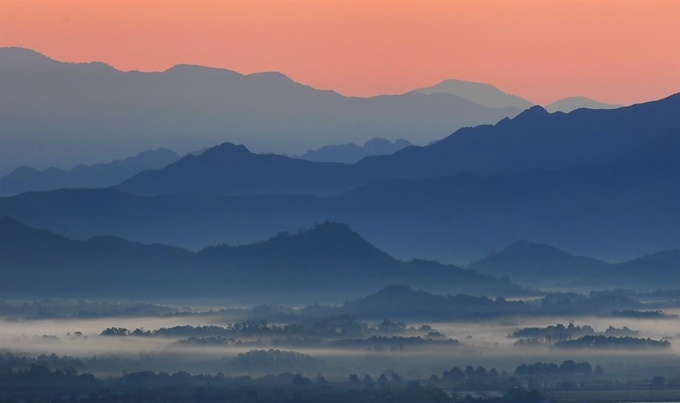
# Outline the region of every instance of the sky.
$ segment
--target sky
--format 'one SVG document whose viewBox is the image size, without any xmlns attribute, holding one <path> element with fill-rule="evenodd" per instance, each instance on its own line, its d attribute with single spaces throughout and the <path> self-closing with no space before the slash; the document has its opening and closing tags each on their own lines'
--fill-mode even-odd
<svg viewBox="0 0 680 403">
<path fill-rule="evenodd" d="M 332 89 L 345 95 L 360 96 L 401 93 L 451 78 L 488 83 L 542 105 L 567 96 L 587 96 L 606 103 L 628 104 L 658 99 L 680 91 L 680 0 L 669 0 L 357 0 L 0 0 L 0 46 L 24 46 L 61 61 L 83 62 L 100 61 L 122 70 L 161 71 L 180 63 L 214 66 L 242 72 L 280 71 L 296 81 L 323 89 Z"/>
</svg>

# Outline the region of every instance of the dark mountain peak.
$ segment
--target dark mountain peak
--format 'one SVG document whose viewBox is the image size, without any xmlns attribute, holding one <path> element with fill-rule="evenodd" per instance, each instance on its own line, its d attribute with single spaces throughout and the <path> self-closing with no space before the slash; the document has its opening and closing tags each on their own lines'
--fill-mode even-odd
<svg viewBox="0 0 680 403">
<path fill-rule="evenodd" d="M 239 156 L 245 156 L 254 155 L 243 145 L 237 145 L 229 142 L 225 142 L 217 146 L 209 148 L 197 157 L 199 158 L 204 157 L 208 158 L 221 157 L 225 157 L 227 158 Z"/>
<path fill-rule="evenodd" d="M 321 267 L 325 266 L 329 271 L 333 265 L 351 263 L 349 268 L 356 264 L 362 267 L 372 266 L 376 268 L 385 264 L 399 265 L 398 261 L 380 250 L 344 224 L 329 222 L 325 222 L 308 229 L 302 229 L 295 232 L 282 232 L 271 238 L 260 242 L 236 246 L 226 246 L 208 247 L 201 251 L 200 255 L 221 261 L 228 259 L 245 259 L 249 261 L 264 261 L 265 266 L 286 265 L 299 265 L 299 267 Z"/>
<path fill-rule="evenodd" d="M 315 225 L 308 229 L 302 229 L 294 233 L 284 232 L 262 243 L 275 243 L 284 242 L 290 244 L 313 244 L 321 250 L 328 248 L 328 250 L 334 250 L 357 254 L 368 252 L 387 256 L 360 235 L 351 229 L 349 225 L 335 222 L 324 222 Z"/>
<path fill-rule="evenodd" d="M 327 222 L 320 223 L 315 225 L 311 228 L 303 232 L 310 235 L 315 236 L 329 237 L 337 239 L 340 238 L 350 238 L 354 239 L 361 238 L 359 234 L 352 230 L 349 225 L 341 223 L 327 221 Z"/>
<path fill-rule="evenodd" d="M 548 116 L 551 114 L 547 110 L 542 107 L 538 105 L 535 105 L 525 110 L 515 117 L 512 121 L 520 121 L 538 119 Z"/>
</svg>

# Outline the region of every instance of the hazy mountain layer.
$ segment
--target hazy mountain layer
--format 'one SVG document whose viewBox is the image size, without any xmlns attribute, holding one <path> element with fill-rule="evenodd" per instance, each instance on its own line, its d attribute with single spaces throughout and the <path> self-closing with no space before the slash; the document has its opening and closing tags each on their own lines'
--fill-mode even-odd
<svg viewBox="0 0 680 403">
<path fill-rule="evenodd" d="M 4 141 L 0 153 L 0 174 L 5 174 L 19 166 L 28 165 L 40 170 L 52 166 L 68 169 L 78 163 L 91 164 L 135 154 L 143 150 L 165 147 L 183 153 L 228 141 L 243 144 L 257 152 L 273 152 L 296 154 L 330 144 L 347 143 L 363 143 L 374 137 L 383 137 L 392 140 L 403 138 L 423 144 L 442 138 L 458 128 L 496 122 L 505 117 L 516 115 L 521 110 L 514 108 L 497 109 L 486 108 L 455 95 L 414 93 L 366 98 L 346 97 L 331 91 L 324 91 L 294 82 L 280 73 L 261 73 L 244 75 L 228 70 L 182 65 L 157 73 L 123 72 L 101 63 L 62 63 L 26 49 L 4 47 L 0 52 L 0 115 Z"/>
<path fill-rule="evenodd" d="M 523 110 L 533 106 L 532 103 L 520 97 L 503 92 L 492 85 L 480 83 L 469 82 L 458 80 L 450 79 L 433 86 L 414 90 L 417 92 L 425 94 L 434 94 L 441 93 L 450 94 L 462 97 L 482 106 L 493 108 L 502 108 L 511 107 Z"/>
<path fill-rule="evenodd" d="M 487 175 L 501 174 L 505 175 L 528 170 L 545 170 L 568 169 L 595 163 L 611 162 L 623 157 L 653 140 L 680 128 L 680 93 L 662 100 L 613 110 L 597 110 L 581 109 L 568 114 L 550 114 L 540 107 L 533 107 L 512 119 L 506 119 L 493 126 L 489 125 L 462 129 L 440 141 L 425 147 L 408 147 L 391 155 L 368 157 L 355 164 L 334 164 L 314 163 L 276 155 L 255 155 L 243 147 L 224 144 L 196 157 L 187 157 L 160 170 L 144 172 L 124 182 L 119 188 L 129 192 L 148 195 L 187 192 L 212 193 L 230 195 L 276 193 L 332 194 L 376 181 L 400 178 L 417 179 L 450 175 L 463 172 Z"/>
<path fill-rule="evenodd" d="M 160 170 L 143 172 L 122 184 L 119 189 L 152 196 L 143 197 L 112 190 L 64 191 L 30 194 L 0 199 L 0 214 L 8 214 L 36 227 L 47 228 L 72 236 L 83 237 L 111 234 L 138 241 L 159 242 L 195 249 L 222 242 L 237 244 L 261 240 L 284 230 L 291 231 L 327 220 L 346 222 L 386 252 L 403 259 L 426 257 L 459 264 L 469 262 L 523 238 L 607 261 L 622 261 L 651 251 L 678 248 L 676 239 L 680 238 L 680 160 L 680 135 L 677 111 L 679 95 L 661 101 L 613 110 L 580 110 L 567 114 L 550 114 L 536 107 L 497 125 L 463 130 L 429 147 L 409 147 L 389 156 L 369 157 L 355 164 L 317 163 L 275 155 L 256 155 L 241 146 L 226 144 L 208 150 L 198 156 L 188 156 Z M 336 194 L 328 198 L 284 193 Z M 450 175 L 460 169 L 467 172 Z"/>
<path fill-rule="evenodd" d="M 158 244 L 146 245 L 109 236 L 95 237 L 84 241 L 69 239 L 46 230 L 36 230 L 7 217 L 0 219 L 0 268 L 2 294 L 17 297 L 56 296 L 73 298 L 87 296 L 144 296 L 170 298 L 191 297 L 218 297 L 244 300 L 253 298 L 261 301 L 313 301 L 328 302 L 335 298 L 344 298 L 396 283 L 411 284 L 440 292 L 466 292 L 477 295 L 521 295 L 528 291 L 506 281 L 453 266 L 424 261 L 402 262 L 381 251 L 344 225 L 327 223 L 294 234 L 282 233 L 266 241 L 234 247 L 223 245 L 207 248 L 197 253 Z"/>
<path fill-rule="evenodd" d="M 538 287 L 569 289 L 579 288 L 584 290 L 609 288 L 646 289 L 667 289 L 669 284 L 680 281 L 680 249 L 676 249 L 659 252 L 616 264 L 612 264 L 584 256 L 576 256 L 548 245 L 521 241 L 470 264 L 466 268 L 500 277 L 506 277 L 520 284 Z"/>
<path fill-rule="evenodd" d="M 411 145 L 408 141 L 402 139 L 398 139 L 393 142 L 380 138 L 374 138 L 365 143 L 362 147 L 353 143 L 338 145 L 331 145 L 322 147 L 316 150 L 311 150 L 306 152 L 297 158 L 317 162 L 327 162 L 354 163 L 368 156 L 391 154 L 404 148 Z"/>
<path fill-rule="evenodd" d="M 42 171 L 38 171 L 28 166 L 18 168 L 11 173 L 0 178 L 0 196 L 10 196 L 29 191 L 42 191 L 66 188 L 96 188 L 113 186 L 142 171 L 160 169 L 177 160 L 181 157 L 172 151 L 164 149 L 159 149 L 152 151 L 147 151 L 123 160 L 118 160 L 108 163 L 89 166 L 79 165 L 69 171 L 57 168 L 50 168 Z"/>
<path fill-rule="evenodd" d="M 158 196 L 137 196 L 111 189 L 93 190 L 69 190 L 25 194 L 0 200 L 0 214 L 7 214 L 32 225 L 79 237 L 112 234 L 143 242 L 159 242 L 196 249 L 220 242 L 238 244 L 260 240 L 284 230 L 292 231 L 325 220 L 346 222 L 382 249 L 400 258 L 426 257 L 449 262 L 466 263 L 522 239 L 553 245 L 572 252 L 611 261 L 626 260 L 650 251 L 676 248 L 680 233 L 680 212 L 677 201 L 680 197 L 680 163 L 676 157 L 680 151 L 680 135 L 673 133 L 655 139 L 616 161 L 556 171 L 530 171 L 508 175 L 483 176 L 468 173 L 420 180 L 397 179 L 373 183 L 333 197 L 274 194 L 254 196 L 228 197 L 203 193 L 182 193 Z"/>
<path fill-rule="evenodd" d="M 467 268 L 486 273 L 491 273 L 501 277 L 505 276 L 525 284 L 539 285 L 553 287 L 560 286 L 570 286 L 574 282 L 587 276 L 592 276 L 611 268 L 610 264 L 593 258 L 576 256 L 548 245 L 524 241 L 519 241 L 509 246 L 467 266 Z"/>
<path fill-rule="evenodd" d="M 544 108 L 550 113 L 559 112 L 563 112 L 567 113 L 580 108 L 595 109 L 613 109 L 622 107 L 622 105 L 615 105 L 602 103 L 585 97 L 576 96 L 574 97 L 570 97 L 559 100 L 548 105 Z"/>
</svg>

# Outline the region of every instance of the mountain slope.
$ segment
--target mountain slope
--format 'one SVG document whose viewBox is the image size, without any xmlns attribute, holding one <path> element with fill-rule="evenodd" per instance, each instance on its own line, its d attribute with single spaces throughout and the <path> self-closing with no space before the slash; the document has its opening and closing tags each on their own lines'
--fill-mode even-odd
<svg viewBox="0 0 680 403">
<path fill-rule="evenodd" d="M 671 284 L 676 284 L 680 283 L 680 249 L 673 249 L 645 255 L 628 261 L 617 264 L 607 271 L 602 273 L 594 274 L 583 279 L 582 284 L 592 284 L 599 286 L 606 284 L 615 287 L 655 290 L 656 289 L 668 289 L 672 288 Z"/>
<path fill-rule="evenodd" d="M 530 102 L 517 96 L 505 93 L 501 91 L 492 85 L 451 79 L 452 80 L 446 80 L 434 86 L 415 90 L 414 91 L 425 94 L 433 94 L 442 93 L 455 95 L 466 99 L 480 105 L 491 108 L 501 108 L 512 107 L 524 110 L 534 105 Z"/>
<path fill-rule="evenodd" d="M 93 188 L 113 186 L 138 173 L 143 171 L 159 169 L 164 167 L 180 158 L 178 154 L 166 149 L 143 152 L 133 157 L 108 163 L 89 166 L 83 165 L 78 165 L 70 171 L 55 168 L 39 171 L 26 166 L 18 168 L 11 173 L 0 178 L 0 196 L 10 196 L 29 191 L 42 191 L 66 188 Z"/>
<path fill-rule="evenodd" d="M 655 262 L 673 265 L 680 266 L 680 248 L 668 250 L 645 255 L 635 259 L 634 259 L 622 264 L 634 264 L 651 262 Z"/>
<path fill-rule="evenodd" d="M 615 105 L 602 103 L 585 97 L 575 96 L 577 97 L 570 97 L 558 100 L 546 106 L 545 108 L 549 113 L 560 112 L 568 113 L 574 110 L 582 108 L 593 109 L 613 109 L 622 107 L 622 105 Z"/>
<path fill-rule="evenodd" d="M 597 110 L 581 109 L 568 114 L 550 114 L 540 107 L 532 107 L 513 119 L 506 119 L 493 126 L 489 125 L 462 129 L 436 143 L 423 147 L 407 147 L 390 155 L 368 157 L 349 165 L 313 163 L 280 156 L 253 155 L 243 148 L 239 148 L 238 158 L 232 153 L 218 153 L 237 147 L 226 145 L 218 146 L 213 153 L 205 153 L 190 160 L 186 158 L 157 171 L 146 172 L 131 178 L 119 187 L 129 192 L 147 195 L 190 191 L 231 195 L 273 193 L 330 194 L 373 182 L 392 179 L 418 179 L 451 175 L 464 172 L 486 175 L 502 174 L 506 175 L 528 170 L 550 170 L 569 169 L 596 163 L 607 163 L 622 158 L 656 138 L 667 136 L 669 132 L 680 128 L 680 93 L 662 100 L 613 110 Z M 238 159 L 243 169 L 236 169 L 232 162 Z"/>
<path fill-rule="evenodd" d="M 512 244 L 507 247 L 484 258 L 470 264 L 466 268 L 500 277 L 507 277 L 522 284 L 530 284 L 534 286 L 549 286 L 554 287 L 560 284 L 567 285 L 578 278 L 595 274 L 610 268 L 610 264 L 588 257 L 576 256 L 548 245 L 521 241 Z"/>
<path fill-rule="evenodd" d="M 366 98 L 346 97 L 331 91 L 322 91 L 295 82 L 280 73 L 262 73 L 243 75 L 232 71 L 195 66 L 179 65 L 158 73 L 122 72 L 101 63 L 62 63 L 26 49 L 1 48 L 0 55 L 0 119 L 3 123 L 3 136 L 7 141 L 0 150 L 0 176 L 24 164 L 40 170 L 52 166 L 69 169 L 75 162 L 91 164 L 164 146 L 182 153 L 226 142 L 244 144 L 255 151 L 293 154 L 335 143 L 362 143 L 377 136 L 393 140 L 403 137 L 425 143 L 442 138 L 457 128 L 493 122 L 518 113 L 516 108 L 496 109 L 483 107 L 451 94 L 426 95 L 418 93 Z"/>
<path fill-rule="evenodd" d="M 310 150 L 298 157 L 302 159 L 317 162 L 327 162 L 354 163 L 368 156 L 391 154 L 411 145 L 408 141 L 402 139 L 398 139 L 393 142 L 382 138 L 374 138 L 365 143 L 362 147 L 353 143 L 338 145 L 334 145 L 324 146 L 316 150 Z"/>
<path fill-rule="evenodd" d="M 147 245 L 112 237 L 97 237 L 82 241 L 68 239 L 49 231 L 30 228 L 10 218 L 0 218 L 0 240 L 6 241 L 0 247 L 0 289 L 4 295 L 27 297 L 38 295 L 76 297 L 98 295 L 143 295 L 166 298 L 180 296 L 218 297 L 231 284 L 239 284 L 238 289 L 231 289 L 229 298 L 248 298 L 267 297 L 272 302 L 292 292 L 298 301 L 328 302 L 331 298 L 342 298 L 396 282 L 447 292 L 459 292 L 464 289 L 473 294 L 514 295 L 523 294 L 528 291 L 511 283 L 456 267 L 421 261 L 402 262 L 379 250 L 344 225 L 327 223 L 294 234 L 282 233 L 266 241 L 234 247 L 224 246 L 210 247 L 196 253 L 163 245 Z"/>
<path fill-rule="evenodd" d="M 243 195 L 263 193 L 316 193 L 320 194 L 338 192 L 352 186 L 351 176 L 347 175 L 347 166 L 336 163 L 319 163 L 272 154 L 254 154 L 242 145 L 237 146 L 227 142 L 219 146 L 211 148 L 196 156 L 190 155 L 160 170 L 142 172 L 123 182 L 118 188 L 134 194 L 146 195 L 180 193 L 186 192 Z"/>
</svg>

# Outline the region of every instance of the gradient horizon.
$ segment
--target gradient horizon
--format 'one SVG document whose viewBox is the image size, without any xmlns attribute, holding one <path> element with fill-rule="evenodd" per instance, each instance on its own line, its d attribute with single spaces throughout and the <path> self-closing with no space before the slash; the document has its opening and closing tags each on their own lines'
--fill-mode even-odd
<svg viewBox="0 0 680 403">
<path fill-rule="evenodd" d="M 17 46 L 33 49 L 59 61 L 83 62 L 100 61 L 122 70 L 161 71 L 174 65 L 184 63 L 224 68 L 244 73 L 278 71 L 301 83 L 354 96 L 402 93 L 452 78 L 486 83 L 543 105 L 568 96 L 586 96 L 602 102 L 624 105 L 658 99 L 680 91 L 680 1 L 669 0 L 575 1 L 494 1 L 304 0 L 162 1 L 102 0 L 95 2 L 83 0 L 0 0 L 0 46 Z"/>
</svg>

